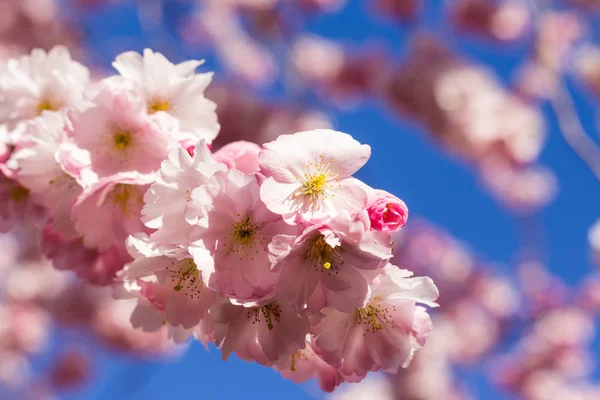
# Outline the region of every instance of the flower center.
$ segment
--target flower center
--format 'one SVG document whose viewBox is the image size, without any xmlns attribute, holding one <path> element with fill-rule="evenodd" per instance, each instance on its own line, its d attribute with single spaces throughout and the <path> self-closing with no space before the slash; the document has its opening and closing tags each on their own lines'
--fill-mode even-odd
<svg viewBox="0 0 600 400">
<path fill-rule="evenodd" d="M 268 329 L 271 330 L 274 328 L 274 322 L 279 322 L 281 317 L 281 309 L 278 303 L 274 301 L 264 306 L 260 307 L 256 307 L 248 309 L 247 314 L 247 318 L 254 318 L 253 324 L 260 323 L 261 321 L 267 324 Z"/>
<path fill-rule="evenodd" d="M 325 237 L 321 234 L 319 234 L 307 251 L 305 255 L 305 258 L 314 262 L 318 269 L 321 267 L 327 270 L 343 265 L 344 263 L 340 255 L 340 251 L 339 247 L 332 247 L 325 241 Z"/>
<path fill-rule="evenodd" d="M 375 332 L 383 329 L 382 324 L 393 327 L 393 321 L 390 313 L 387 308 L 383 307 L 375 302 L 371 302 L 365 308 L 357 308 L 355 312 L 357 323 L 360 325 L 366 325 L 366 332 L 374 333 Z"/>
<path fill-rule="evenodd" d="M 137 189 L 134 185 L 122 184 L 117 184 L 113 189 L 110 194 L 110 198 L 119 208 L 123 214 L 127 214 L 131 206 L 132 206 L 131 201 L 136 201 L 141 204 L 143 203 L 143 199 Z"/>
<path fill-rule="evenodd" d="M 28 198 L 29 194 L 29 190 L 21 186 L 20 186 L 15 185 L 10 188 L 10 197 L 14 203 L 19 203 L 23 201 L 24 201 Z"/>
<path fill-rule="evenodd" d="M 254 240 L 257 232 L 257 225 L 252 223 L 251 219 L 249 216 L 246 220 L 239 222 L 233 226 L 232 235 L 233 241 L 243 245 L 251 244 Z"/>
<path fill-rule="evenodd" d="M 191 299 L 199 298 L 204 287 L 204 284 L 199 274 L 198 267 L 192 259 L 187 258 L 182 260 L 174 260 L 166 269 L 170 274 L 170 281 L 174 284 L 173 289 L 174 291 L 183 293 L 186 296 Z"/>
<path fill-rule="evenodd" d="M 316 208 L 320 206 L 322 200 L 327 199 L 329 190 L 337 180 L 340 174 L 334 174 L 331 167 L 332 160 L 324 161 L 321 154 L 317 163 L 310 162 L 305 168 L 305 171 L 302 176 L 298 179 L 302 186 L 295 192 L 294 196 L 304 198 L 308 200 L 310 206 Z M 330 194 L 333 198 L 333 193 Z"/>
<path fill-rule="evenodd" d="M 297 351 L 293 354 L 291 356 L 291 360 L 290 371 L 295 372 L 296 370 L 296 363 L 299 361 L 309 361 L 309 355 L 305 354 L 308 352 L 312 353 L 312 350 L 311 352 L 308 346 L 304 349 L 305 350 L 301 349 Z"/>
<path fill-rule="evenodd" d="M 57 111 L 61 108 L 48 100 L 43 100 L 39 102 L 37 106 L 38 114 L 41 115 L 43 111 Z"/>
<path fill-rule="evenodd" d="M 122 151 L 126 149 L 131 145 L 132 141 L 132 137 L 131 133 L 127 132 L 118 131 L 114 133 L 113 138 L 113 143 L 114 145 L 117 149 Z"/>
<path fill-rule="evenodd" d="M 232 225 L 233 226 L 226 225 L 224 229 L 229 230 L 229 238 L 225 237 L 223 241 L 223 246 L 226 250 L 226 255 L 230 255 L 232 253 L 237 253 L 241 262 L 245 256 L 254 261 L 254 255 L 266 250 L 263 237 L 260 233 L 260 228 L 263 223 L 253 223 L 251 217 L 246 217 L 246 218 Z"/>
<path fill-rule="evenodd" d="M 148 112 L 149 114 L 153 114 L 160 111 L 168 111 L 170 108 L 170 104 L 168 101 L 154 100 L 148 104 Z"/>
<path fill-rule="evenodd" d="M 322 174 L 307 174 L 305 178 L 306 179 L 303 184 L 302 191 L 303 194 L 312 198 L 318 197 L 324 194 L 326 187 L 327 182 L 327 178 L 325 174 L 321 173 Z"/>
</svg>

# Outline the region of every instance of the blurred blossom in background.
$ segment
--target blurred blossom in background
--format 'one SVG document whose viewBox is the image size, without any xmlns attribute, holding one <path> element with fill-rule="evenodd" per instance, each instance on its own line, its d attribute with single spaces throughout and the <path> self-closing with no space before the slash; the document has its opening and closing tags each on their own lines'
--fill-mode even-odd
<svg viewBox="0 0 600 400">
<path fill-rule="evenodd" d="M 395 375 L 373 374 L 360 384 L 344 384 L 332 394 L 321 393 L 315 381 L 297 385 L 273 371 L 235 358 L 224 364 L 213 346 L 171 344 L 164 331 L 149 334 L 132 328 L 129 319 L 136 302 L 112 300 L 111 289 L 82 283 L 74 274 L 53 268 L 45 257 L 49 255 L 26 223 L 0 236 L 0 399 L 136 399 L 207 398 L 379 400 L 461 400 L 465 399 L 600 400 L 599 338 L 600 277 L 596 269 L 600 259 L 600 131 L 597 105 L 600 97 L 600 2 L 588 0 L 0 0 L 0 59 L 4 60 L 61 43 L 69 48 L 74 58 L 91 67 L 93 78 L 113 74 L 110 63 L 119 52 L 151 48 L 175 62 L 204 58 L 203 72 L 216 72 L 206 95 L 216 103 L 221 130 L 212 150 L 238 139 L 262 144 L 282 134 L 327 127 L 347 132 L 373 148 L 373 158 L 357 177 L 405 199 L 412 215 L 406 227 L 395 237 L 393 261 L 396 265 L 433 278 L 440 290 L 439 308 L 432 311 L 434 331 L 427 345 L 417 353 L 410 367 Z M 13 209 L 14 204 L 3 200 L 0 210 L 4 224 L 8 215 L 23 214 L 34 223 L 39 209 Z M 12 199 L 20 193 L 5 177 L 0 183 L 0 199 Z M 8 155 L 8 148 L 0 148 L 0 157 Z"/>
</svg>

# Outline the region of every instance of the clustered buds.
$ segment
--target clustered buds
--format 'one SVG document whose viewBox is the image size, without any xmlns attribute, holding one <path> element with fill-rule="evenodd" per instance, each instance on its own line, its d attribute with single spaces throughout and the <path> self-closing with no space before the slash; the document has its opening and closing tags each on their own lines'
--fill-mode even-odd
<svg viewBox="0 0 600 400">
<path fill-rule="evenodd" d="M 325 128 L 282 135 L 261 147 L 250 142 L 234 142 L 213 153 L 210 145 L 219 132 L 214 103 L 203 95 L 213 76 L 194 72 L 202 62 L 192 60 L 176 65 L 152 51 L 122 53 L 113 64 L 119 75 L 91 82 L 87 68 L 72 59 L 66 48 L 56 47 L 47 53 L 36 49 L 28 56 L 8 61 L 0 70 L 0 88 L 2 156 L 0 190 L 2 229 L 7 230 L 28 218 L 38 225 L 44 253 L 57 269 L 72 270 L 89 283 L 113 286 L 114 296 L 135 303 L 130 324 L 146 332 L 164 330 L 177 343 L 192 338 L 219 346 L 225 359 L 235 352 L 238 357 L 274 368 L 297 383 L 316 376 L 324 390 L 331 391 L 342 382 L 359 382 L 371 371 L 396 372 L 409 364 L 415 351 L 423 346 L 433 327 L 424 305 L 434 307 L 439 291 L 429 278 L 417 276 L 392 264 L 392 235 L 405 225 L 409 212 L 404 202 L 390 193 L 372 188 L 353 176 L 368 160 L 372 149 L 344 133 Z"/>
</svg>

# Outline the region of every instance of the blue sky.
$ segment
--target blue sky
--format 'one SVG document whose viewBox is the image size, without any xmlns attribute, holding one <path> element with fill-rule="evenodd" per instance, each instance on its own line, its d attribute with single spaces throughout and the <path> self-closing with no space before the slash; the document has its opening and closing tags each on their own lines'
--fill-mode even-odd
<svg viewBox="0 0 600 400">
<path fill-rule="evenodd" d="M 358 175 L 369 184 L 389 191 L 404 199 L 410 208 L 412 218 L 423 217 L 446 229 L 457 237 L 466 241 L 485 258 L 505 263 L 497 268 L 509 275 L 519 250 L 519 223 L 514 216 L 502 208 L 481 189 L 473 170 L 429 141 L 419 126 L 400 119 L 379 101 L 369 100 L 360 108 L 346 112 L 334 111 L 333 115 L 337 128 L 372 146 L 372 159 Z M 233 359 L 223 363 L 217 350 L 213 348 L 207 353 L 200 345 L 192 345 L 186 356 L 176 363 L 141 362 L 101 352 L 100 361 L 95 365 L 96 379 L 93 384 L 65 397 L 76 399 L 128 398 L 135 399 L 205 398 L 238 399 L 281 399 L 283 394 L 287 400 L 321 398 L 314 384 L 298 386 L 281 378 L 272 370 Z M 599 216 L 600 184 L 566 145 L 560 134 L 553 114 L 545 108 L 548 140 L 540 161 L 553 169 L 559 179 L 560 191 L 556 200 L 544 210 L 538 218 L 545 231 L 543 240 L 546 259 L 551 270 L 572 284 L 592 270 L 587 245 L 587 229 Z M 150 38 L 141 33 L 133 8 L 126 4 L 109 11 L 97 11 L 85 18 L 89 45 L 99 50 L 105 63 L 123 50 L 139 50 L 151 46 L 156 50 L 207 59 L 206 67 L 213 69 L 219 74 L 219 67 L 212 53 L 202 53 L 180 48 L 178 43 L 160 32 Z M 307 25 L 308 30 L 350 45 L 358 45 L 377 37 L 395 58 L 400 58 L 404 50 L 407 31 L 390 21 L 371 18 L 365 1 L 349 1 L 350 5 L 342 13 L 314 18 Z M 461 39 L 450 44 L 471 58 L 488 63 L 503 81 L 508 81 L 523 58 L 527 45 L 521 44 L 499 48 L 482 41 Z M 504 399 L 509 398 L 490 390 L 482 380 L 478 371 L 462 371 L 477 398 Z M 589 98 L 577 93 L 576 102 L 588 132 L 596 136 L 595 115 Z M 430 1 L 436 8 L 422 18 L 428 27 L 443 34 L 450 29 L 440 17 L 440 1 Z M 168 10 L 171 15 L 186 11 L 184 6 Z M 275 98 L 282 95 L 275 89 L 264 94 Z"/>
</svg>

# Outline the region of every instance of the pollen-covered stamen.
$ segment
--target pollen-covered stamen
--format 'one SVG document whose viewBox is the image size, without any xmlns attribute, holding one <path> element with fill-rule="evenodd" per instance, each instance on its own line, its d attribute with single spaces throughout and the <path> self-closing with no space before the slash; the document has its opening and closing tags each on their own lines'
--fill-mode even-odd
<svg viewBox="0 0 600 400">
<path fill-rule="evenodd" d="M 186 259 L 178 261 L 173 261 L 166 269 L 170 275 L 170 280 L 174 283 L 173 290 L 179 292 L 181 292 L 192 299 L 198 297 L 201 293 L 203 287 L 203 283 L 199 275 L 199 271 L 196 265 L 192 259 Z"/>
<path fill-rule="evenodd" d="M 254 324 L 262 322 L 266 323 L 269 330 L 271 330 L 274 328 L 274 324 L 279 322 L 281 317 L 281 309 L 278 303 L 274 301 L 264 306 L 260 307 L 255 307 L 247 309 L 247 317 L 255 319 L 251 322 Z"/>
<path fill-rule="evenodd" d="M 123 151 L 130 147 L 132 144 L 133 138 L 131 134 L 131 133 L 124 131 L 118 131 L 114 133 L 112 138 L 114 147 L 118 149 L 119 150 Z"/>
<path fill-rule="evenodd" d="M 326 270 L 334 269 L 334 270 L 344 264 L 344 262 L 341 256 L 341 251 L 340 247 L 331 247 L 325 240 L 325 238 L 321 233 L 312 243 L 306 252 L 305 257 L 307 259 L 314 262 L 317 269 L 323 268 Z"/>
<path fill-rule="evenodd" d="M 267 250 L 267 249 L 264 239 L 260 233 L 263 222 L 259 223 L 254 223 L 251 217 L 249 216 L 234 224 L 225 226 L 225 230 L 229 232 L 229 237 L 225 237 L 223 241 L 223 245 L 226 250 L 227 255 L 234 253 L 239 256 L 239 261 L 242 261 L 244 257 L 248 257 L 250 260 L 254 260 L 255 255 Z M 237 217 L 241 217 L 240 213 Z"/>
<path fill-rule="evenodd" d="M 109 200 L 116 204 L 126 217 L 131 210 L 134 205 L 143 204 L 143 198 L 135 186 L 126 184 L 117 184 L 110 193 L 108 197 Z"/>
<path fill-rule="evenodd" d="M 309 352 L 308 348 L 304 350 L 302 349 L 297 350 L 294 354 L 291 355 L 291 360 L 290 371 L 294 372 L 296 371 L 296 367 L 297 361 L 308 361 L 309 357 L 306 353 L 308 350 Z"/>
<path fill-rule="evenodd" d="M 12 185 L 10 188 L 10 197 L 13 202 L 18 203 L 22 202 L 28 199 L 29 195 L 29 190 L 21 186 L 16 185 Z"/>
<path fill-rule="evenodd" d="M 152 100 L 148 105 L 148 106 L 147 110 L 149 114 L 153 114 L 160 111 L 167 111 L 170 109 L 170 105 L 169 101 L 157 100 Z"/>
<path fill-rule="evenodd" d="M 382 330 L 384 325 L 387 325 L 393 328 L 393 320 L 391 314 L 387 308 L 375 302 L 371 302 L 365 307 L 356 309 L 356 317 L 358 325 L 366 325 L 366 332 L 370 332 L 373 333 L 377 331 Z"/>
<path fill-rule="evenodd" d="M 37 104 L 37 106 L 38 114 L 41 115 L 43 111 L 58 111 L 60 108 L 60 106 L 46 99 L 41 101 Z"/>
<path fill-rule="evenodd" d="M 305 171 L 299 179 L 301 186 L 299 190 L 293 195 L 296 197 L 301 197 L 306 199 L 311 207 L 316 208 L 320 207 L 322 200 L 326 199 L 329 195 L 334 196 L 330 191 L 336 183 L 341 173 L 334 173 L 331 166 L 332 160 L 324 161 L 321 154 L 317 163 L 311 162 L 305 167 Z"/>
</svg>

